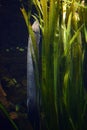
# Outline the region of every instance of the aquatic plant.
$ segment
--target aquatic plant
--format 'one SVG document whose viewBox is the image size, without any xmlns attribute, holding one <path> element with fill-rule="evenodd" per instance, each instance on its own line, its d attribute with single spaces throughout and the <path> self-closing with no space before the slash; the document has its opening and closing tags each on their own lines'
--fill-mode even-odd
<svg viewBox="0 0 87 130">
<path fill-rule="evenodd" d="M 38 64 L 38 51 L 36 46 L 34 34 L 31 27 L 30 23 L 28 22 L 29 18 L 29 16 L 24 8 L 22 8 L 22 12 L 24 16 L 31 38 L 33 42 L 34 53 L 33 54 L 31 49 L 31 51 L 32 57 L 35 62 L 35 72 L 37 89 L 39 87 L 41 91 L 41 99 L 42 103 L 41 118 L 43 117 L 44 124 L 45 126 L 45 130 L 79 130 L 86 130 L 87 128 L 86 120 L 87 104 L 87 95 L 85 91 L 84 84 L 84 80 L 83 76 L 84 70 L 84 56 L 86 49 L 85 47 L 87 42 L 87 22 L 86 18 L 87 12 L 87 8 L 84 0 L 62 0 L 33 0 L 33 2 L 38 12 L 38 15 L 33 16 L 35 19 L 39 21 L 40 26 L 42 33 L 42 42 L 41 63 L 41 67 L 40 72 L 38 68 L 40 68 Z"/>
<path fill-rule="evenodd" d="M 4 124 L 10 126 L 12 128 L 14 129 L 12 130 L 18 130 L 18 128 L 14 121 L 11 119 L 6 109 L 0 101 L 0 111 L 4 114 L 1 114 L 5 116 L 2 116 L 5 122 L 5 117 L 6 119 L 7 120 L 9 124 Z"/>
</svg>

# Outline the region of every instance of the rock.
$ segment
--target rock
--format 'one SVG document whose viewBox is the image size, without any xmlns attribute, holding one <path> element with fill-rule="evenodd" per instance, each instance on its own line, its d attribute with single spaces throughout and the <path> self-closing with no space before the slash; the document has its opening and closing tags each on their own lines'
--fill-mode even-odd
<svg viewBox="0 0 87 130">
<path fill-rule="evenodd" d="M 0 86 L 0 98 L 2 96 L 6 97 L 7 95 L 3 89 L 1 83 Z"/>
</svg>

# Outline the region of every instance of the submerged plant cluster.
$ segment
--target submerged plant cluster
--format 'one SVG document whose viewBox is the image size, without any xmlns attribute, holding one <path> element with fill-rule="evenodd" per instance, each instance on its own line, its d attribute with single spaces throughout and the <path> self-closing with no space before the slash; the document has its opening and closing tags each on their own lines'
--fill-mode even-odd
<svg viewBox="0 0 87 130">
<path fill-rule="evenodd" d="M 42 42 L 41 63 L 41 69 L 39 72 L 38 59 L 38 51 L 34 43 L 35 43 L 34 35 L 31 27 L 30 22 L 28 22 L 29 19 L 31 14 L 29 11 L 28 14 L 24 8 L 22 8 L 22 12 L 24 16 L 28 29 L 32 39 L 33 43 L 34 52 L 31 54 L 35 55 L 33 56 L 35 63 L 35 67 L 37 83 L 37 87 L 39 87 L 41 91 L 42 108 L 42 112 L 44 116 L 44 123 L 46 128 L 44 129 L 49 130 L 86 130 L 87 128 L 87 122 L 86 124 L 87 119 L 86 115 L 87 111 L 87 96 L 85 88 L 84 79 L 84 70 L 85 58 L 87 39 L 87 10 L 86 1 L 84 0 L 35 0 L 31 1 L 31 3 L 33 2 L 37 10 L 38 14 L 33 16 L 35 19 L 39 21 L 40 27 L 42 34 Z"/>
</svg>

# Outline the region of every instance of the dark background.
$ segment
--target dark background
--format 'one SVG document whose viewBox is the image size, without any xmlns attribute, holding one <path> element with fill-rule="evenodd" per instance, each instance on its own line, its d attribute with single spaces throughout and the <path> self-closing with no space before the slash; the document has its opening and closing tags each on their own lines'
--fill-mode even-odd
<svg viewBox="0 0 87 130">
<path fill-rule="evenodd" d="M 21 12 L 20 9 L 21 5 L 19 1 L 20 0 L 0 0 L 0 49 L 6 48 L 9 47 L 21 46 L 22 47 L 27 46 L 27 44 L 28 34 L 26 25 Z"/>
</svg>

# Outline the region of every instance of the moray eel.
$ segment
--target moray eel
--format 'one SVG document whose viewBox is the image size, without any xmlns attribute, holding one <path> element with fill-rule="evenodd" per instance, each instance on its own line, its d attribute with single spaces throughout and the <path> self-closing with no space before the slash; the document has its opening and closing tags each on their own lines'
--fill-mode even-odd
<svg viewBox="0 0 87 130">
<path fill-rule="evenodd" d="M 37 92 L 38 94 L 40 93 L 35 90 L 37 90 L 36 87 L 34 73 L 34 67 L 32 58 L 30 48 L 31 45 L 32 47 L 32 43 L 31 36 L 29 36 L 28 42 L 27 57 L 27 102 L 28 112 L 29 120 L 33 128 L 33 130 L 39 130 L 40 128 L 40 113 L 39 108 L 38 104 L 39 106 L 39 101 L 37 101 L 36 96 Z M 39 49 L 40 39 L 40 30 L 38 21 L 35 21 L 32 26 L 32 29 L 35 35 L 36 42 L 38 46 Z"/>
</svg>

